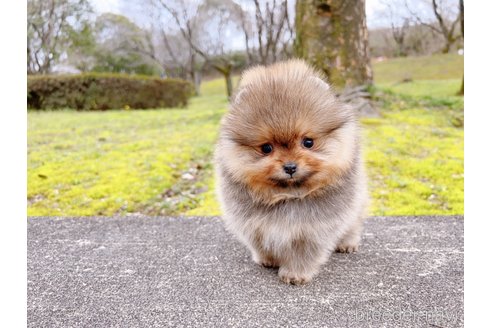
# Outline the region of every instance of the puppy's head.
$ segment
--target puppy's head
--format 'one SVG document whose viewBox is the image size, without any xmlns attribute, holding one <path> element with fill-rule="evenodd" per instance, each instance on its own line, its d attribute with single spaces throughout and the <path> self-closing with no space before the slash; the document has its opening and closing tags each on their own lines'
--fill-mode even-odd
<svg viewBox="0 0 492 328">
<path fill-rule="evenodd" d="M 292 198 L 302 198 L 320 193 L 326 186 L 338 183 L 341 177 L 350 167 L 356 153 L 357 131 L 357 124 L 351 109 L 338 101 L 321 75 L 301 61 L 294 60 L 265 67 L 256 67 L 245 72 L 241 79 L 240 85 L 231 103 L 230 110 L 223 119 L 216 157 L 231 177 L 236 181 L 246 184 L 257 201 L 269 204 Z"/>
</svg>

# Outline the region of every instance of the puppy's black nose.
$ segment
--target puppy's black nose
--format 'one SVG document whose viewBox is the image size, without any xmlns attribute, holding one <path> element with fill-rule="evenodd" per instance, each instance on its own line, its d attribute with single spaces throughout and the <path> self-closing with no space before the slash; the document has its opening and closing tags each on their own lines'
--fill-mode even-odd
<svg viewBox="0 0 492 328">
<path fill-rule="evenodd" d="M 292 176 L 296 171 L 297 166 L 296 165 L 296 164 L 292 162 L 287 162 L 289 163 L 284 164 L 283 168 L 286 173 Z"/>
</svg>

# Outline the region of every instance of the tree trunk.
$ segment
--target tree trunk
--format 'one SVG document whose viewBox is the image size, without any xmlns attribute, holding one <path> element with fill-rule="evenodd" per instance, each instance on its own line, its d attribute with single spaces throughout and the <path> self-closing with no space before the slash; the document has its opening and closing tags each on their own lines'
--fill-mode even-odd
<svg viewBox="0 0 492 328">
<path fill-rule="evenodd" d="M 460 16 L 460 23 L 461 31 L 463 42 L 463 49 L 464 47 L 464 4 L 463 0 L 460 0 L 459 2 Z M 462 82 L 460 90 L 458 91 L 458 95 L 463 96 L 464 96 L 464 76 L 463 74 L 462 81 Z"/>
<path fill-rule="evenodd" d="M 194 86 L 195 92 L 197 92 L 197 79 L 196 74 L 197 74 L 195 66 L 196 66 L 196 56 L 193 50 L 191 48 L 190 51 L 190 59 L 189 68 L 188 66 L 189 71 L 190 79 Z M 198 97 L 199 93 L 199 85 L 198 87 L 198 93 L 196 94 Z"/>
<path fill-rule="evenodd" d="M 464 96 L 464 75 L 462 78 L 462 83 L 460 89 L 457 94 L 457 95 L 462 96 Z"/>
<path fill-rule="evenodd" d="M 331 83 L 340 88 L 372 84 L 372 72 L 370 61 L 365 11 L 365 0 L 308 0 L 296 2 L 296 35 L 295 48 L 297 56 L 305 59 L 318 68 L 325 72 Z"/>
<path fill-rule="evenodd" d="M 224 62 L 220 64 L 212 64 L 213 67 L 224 76 L 226 84 L 226 90 L 228 99 L 230 99 L 232 95 L 233 91 L 232 76 L 232 71 L 233 65 L 229 62 Z"/>
<path fill-rule="evenodd" d="M 196 96 L 200 96 L 200 89 L 202 77 L 202 71 L 197 69 L 197 70 L 194 71 L 194 82 L 193 80 L 195 90 L 195 94 Z"/>
<path fill-rule="evenodd" d="M 222 72 L 224 76 L 226 83 L 226 87 L 227 95 L 228 99 L 230 99 L 232 95 L 233 90 L 232 77 L 231 70 L 227 70 Z"/>
<path fill-rule="evenodd" d="M 450 53 L 452 45 L 454 42 L 455 41 L 450 41 L 448 38 L 445 42 L 445 45 L 444 45 L 442 50 L 441 51 L 442 54 L 445 54 Z"/>
</svg>

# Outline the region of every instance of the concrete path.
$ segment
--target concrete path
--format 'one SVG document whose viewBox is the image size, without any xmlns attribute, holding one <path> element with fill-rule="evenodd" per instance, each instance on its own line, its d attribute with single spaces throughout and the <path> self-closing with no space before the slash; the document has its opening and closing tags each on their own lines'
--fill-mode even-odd
<svg viewBox="0 0 492 328">
<path fill-rule="evenodd" d="M 225 231 L 218 218 L 164 218 L 127 217 L 123 218 L 28 218 L 28 327 L 39 327 L 295 327 L 463 327 L 463 217 L 375 217 L 367 221 L 360 252 L 356 254 L 334 254 L 311 284 L 303 286 L 286 285 L 279 281 L 275 270 L 262 268 L 251 261 L 247 250 Z"/>
</svg>

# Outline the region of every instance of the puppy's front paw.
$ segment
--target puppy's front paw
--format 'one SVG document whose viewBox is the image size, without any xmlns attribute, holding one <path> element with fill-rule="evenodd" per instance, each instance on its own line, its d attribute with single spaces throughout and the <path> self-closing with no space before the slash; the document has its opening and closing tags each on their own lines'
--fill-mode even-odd
<svg viewBox="0 0 492 328">
<path fill-rule="evenodd" d="M 342 243 L 337 246 L 336 251 L 340 253 L 353 253 L 357 252 L 359 248 L 358 244 L 354 244 Z"/>
<path fill-rule="evenodd" d="M 257 256 L 253 256 L 253 261 L 262 266 L 268 268 L 278 268 L 279 266 L 278 262 L 272 257 L 271 256 L 267 256 L 255 255 Z"/>
<path fill-rule="evenodd" d="M 312 275 L 303 274 L 294 272 L 285 268 L 281 267 L 279 271 L 279 276 L 282 281 L 288 284 L 299 285 L 300 285 L 308 283 L 312 280 Z"/>
<path fill-rule="evenodd" d="M 262 259 L 259 264 L 263 266 L 263 267 L 270 268 L 278 268 L 279 266 L 277 262 L 275 260 L 271 259 Z"/>
</svg>

